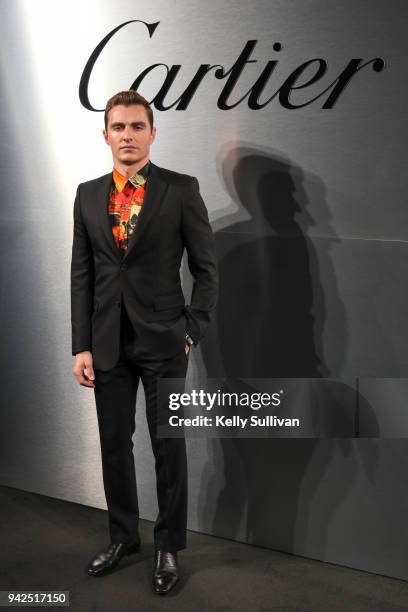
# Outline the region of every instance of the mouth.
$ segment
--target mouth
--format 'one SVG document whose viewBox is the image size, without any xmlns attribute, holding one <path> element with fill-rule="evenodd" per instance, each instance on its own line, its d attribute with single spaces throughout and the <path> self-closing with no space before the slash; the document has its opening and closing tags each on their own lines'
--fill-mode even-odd
<svg viewBox="0 0 408 612">
<path fill-rule="evenodd" d="M 121 150 L 125 150 L 128 149 L 132 150 L 136 150 L 137 147 L 131 146 L 126 146 L 124 147 L 120 147 Z"/>
</svg>

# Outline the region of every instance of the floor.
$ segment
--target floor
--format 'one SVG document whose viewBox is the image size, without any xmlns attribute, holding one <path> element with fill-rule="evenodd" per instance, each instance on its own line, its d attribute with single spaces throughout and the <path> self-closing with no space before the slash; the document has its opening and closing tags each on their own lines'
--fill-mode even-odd
<svg viewBox="0 0 408 612">
<path fill-rule="evenodd" d="M 172 593 L 164 597 L 154 594 L 150 588 L 153 554 L 152 523 L 141 520 L 142 549 L 140 553 L 124 558 L 114 573 L 96 578 L 87 576 L 84 571 L 86 564 L 96 552 L 107 545 L 107 515 L 104 511 L 7 487 L 0 487 L 1 529 L 0 564 L 0 590 L 62 590 L 70 592 L 70 610 L 76 612 L 153 612 L 157 610 L 233 612 L 238 611 L 329 612 L 395 612 L 408 611 L 408 582 L 397 580 L 196 533 L 188 532 L 188 548 L 179 553 L 181 580 Z M 38 607 L 23 606 L 38 611 Z"/>
</svg>

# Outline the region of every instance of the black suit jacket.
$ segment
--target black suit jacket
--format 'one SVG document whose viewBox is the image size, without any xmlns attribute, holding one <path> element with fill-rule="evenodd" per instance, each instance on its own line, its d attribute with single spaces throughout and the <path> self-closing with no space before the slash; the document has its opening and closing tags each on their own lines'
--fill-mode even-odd
<svg viewBox="0 0 408 612">
<path fill-rule="evenodd" d="M 87 350 L 92 352 L 95 369 L 108 370 L 116 364 L 119 354 L 121 304 L 123 300 L 133 326 L 143 347 L 159 360 L 170 357 L 183 349 L 186 331 L 198 343 L 204 335 L 217 301 L 218 281 L 214 241 L 205 205 L 199 192 L 198 180 L 194 177 L 162 168 L 151 162 L 144 200 L 135 231 L 129 242 L 127 253 L 122 255 L 114 240 L 108 214 L 108 202 L 113 172 L 78 185 L 74 206 L 74 224 L 71 269 L 71 298 L 72 354 Z M 190 305 L 186 305 L 182 290 L 179 271 L 184 248 L 187 252 L 189 269 L 194 279 Z"/>
</svg>

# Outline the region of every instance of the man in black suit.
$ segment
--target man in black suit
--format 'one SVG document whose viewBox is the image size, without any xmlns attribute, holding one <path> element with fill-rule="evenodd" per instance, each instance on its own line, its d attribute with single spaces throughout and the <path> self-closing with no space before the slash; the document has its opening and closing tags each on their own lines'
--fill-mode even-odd
<svg viewBox="0 0 408 612">
<path fill-rule="evenodd" d="M 73 373 L 78 383 L 94 389 L 101 446 L 103 478 L 109 518 L 110 545 L 95 556 L 86 568 L 89 575 L 99 576 L 116 567 L 123 555 L 138 551 L 140 547 L 138 524 L 139 513 L 132 439 L 135 427 L 135 407 L 138 384 L 142 381 L 146 398 L 146 414 L 155 461 L 159 513 L 154 527 L 155 557 L 153 573 L 153 588 L 156 593 L 168 593 L 177 581 L 179 575 L 177 551 L 186 547 L 187 499 L 187 472 L 185 438 L 162 438 L 157 435 L 158 422 L 162 422 L 167 407 L 158 396 L 158 378 L 185 379 L 190 347 L 198 344 L 205 332 L 216 304 L 218 283 L 213 235 L 196 178 L 159 167 L 149 160 L 150 147 L 156 136 L 152 110 L 148 102 L 136 92 L 130 90 L 115 94 L 106 104 L 104 137 L 113 154 L 113 172 L 79 185 L 74 204 L 74 225 L 71 270 L 71 304 Z M 185 305 L 179 271 L 184 248 L 187 252 L 189 268 L 194 280 L 190 306 Z"/>
</svg>

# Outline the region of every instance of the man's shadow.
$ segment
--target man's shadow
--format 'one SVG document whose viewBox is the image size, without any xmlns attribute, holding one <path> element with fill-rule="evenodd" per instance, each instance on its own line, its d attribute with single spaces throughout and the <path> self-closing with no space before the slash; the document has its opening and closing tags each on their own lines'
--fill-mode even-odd
<svg viewBox="0 0 408 612">
<path fill-rule="evenodd" d="M 220 293 L 215 319 L 201 345 L 203 367 L 208 378 L 319 378 L 340 375 L 347 345 L 347 330 L 344 307 L 339 296 L 330 250 L 337 239 L 330 225 L 323 182 L 316 176 L 304 174 L 295 164 L 275 151 L 261 151 L 244 142 L 224 146 L 219 155 L 219 174 L 238 210 L 213 222 L 219 267 Z M 208 460 L 203 470 L 199 504 L 200 511 L 199 522 L 205 531 L 225 537 L 301 554 L 309 525 L 308 507 L 335 451 L 350 455 L 347 470 L 340 475 L 324 510 L 324 519 L 327 525 L 338 504 L 352 485 L 355 467 L 350 440 L 286 439 L 208 439 L 207 444 Z M 329 294 L 331 313 L 335 315 L 338 334 L 336 357 L 328 364 L 325 357 L 322 338 L 327 306 L 325 296 Z M 344 388 L 340 383 L 331 387 L 333 398 L 340 392 L 345 412 L 354 411 L 356 405 L 355 388 Z M 312 240 L 306 235 L 315 222 L 308 211 L 309 202 L 304 183 L 314 195 L 313 208 L 319 216 L 319 227 L 325 226 L 324 235 Z M 320 523 L 314 546 L 317 556 L 325 552 L 326 526 Z M 321 273 L 324 277 L 325 294 L 322 289 Z M 319 258 L 316 254 L 316 243 L 319 249 Z"/>
<path fill-rule="evenodd" d="M 323 296 L 317 275 L 312 279 L 311 263 L 316 270 L 317 262 L 312 242 L 308 241 L 305 232 L 313 222 L 307 211 L 307 204 L 299 175 L 295 176 L 287 162 L 240 149 L 239 158 L 232 175 L 238 203 L 244 206 L 250 217 L 248 220 L 230 223 L 215 232 L 220 278 L 220 290 L 216 318 L 216 328 L 224 375 L 228 377 L 312 377 L 324 375 L 324 367 L 319 356 L 312 309 L 313 300 L 319 301 L 319 310 L 324 311 Z M 302 214 L 302 227 L 295 217 L 298 213 Z"/>
</svg>

